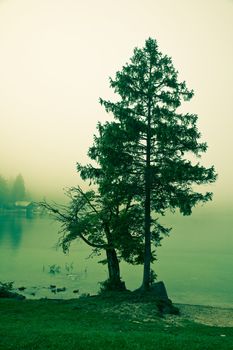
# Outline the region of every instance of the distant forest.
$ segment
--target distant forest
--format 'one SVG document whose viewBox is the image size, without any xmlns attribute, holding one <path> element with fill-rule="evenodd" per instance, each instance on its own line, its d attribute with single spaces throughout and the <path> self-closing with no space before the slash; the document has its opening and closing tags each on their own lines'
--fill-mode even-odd
<svg viewBox="0 0 233 350">
<path fill-rule="evenodd" d="M 5 179 L 1 174 L 0 177 L 0 208 L 10 208 L 17 201 L 23 201 L 28 200 L 28 196 L 26 192 L 24 181 L 24 180 L 21 174 L 19 174 L 13 181 L 9 181 Z"/>
</svg>

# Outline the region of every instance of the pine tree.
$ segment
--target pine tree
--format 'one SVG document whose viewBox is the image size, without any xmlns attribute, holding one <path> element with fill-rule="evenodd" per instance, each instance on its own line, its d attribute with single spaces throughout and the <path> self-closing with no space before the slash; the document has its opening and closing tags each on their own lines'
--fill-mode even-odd
<svg viewBox="0 0 233 350">
<path fill-rule="evenodd" d="M 12 193 L 12 201 L 21 201 L 25 200 L 26 197 L 25 188 L 24 180 L 21 174 L 19 174 L 16 178 L 13 184 Z"/>
<path fill-rule="evenodd" d="M 156 40 L 149 38 L 142 49 L 135 48 L 133 56 L 127 64 L 116 74 L 115 79 L 110 79 L 110 86 L 118 96 L 117 103 L 100 99 L 100 103 L 104 106 L 107 112 L 113 114 L 115 121 L 98 124 L 98 134 L 94 139 L 94 143 L 89 152 L 89 157 L 97 163 L 83 167 L 78 164 L 78 169 L 83 179 L 92 179 L 99 187 L 99 191 L 102 196 L 120 197 L 122 201 L 130 199 L 130 203 L 136 203 L 143 208 L 144 266 L 142 289 L 146 290 L 150 288 L 151 262 L 154 257 L 151 241 L 158 245 L 162 235 L 170 231 L 158 224 L 158 214 L 164 214 L 167 209 L 175 210 L 177 207 L 183 215 L 190 215 L 194 206 L 198 203 L 211 200 L 213 194 L 209 192 L 198 192 L 193 189 L 193 185 L 207 184 L 216 181 L 216 174 L 213 167 L 207 168 L 201 165 L 197 160 L 191 161 L 189 155 L 193 155 L 195 159 L 207 150 L 207 144 L 199 140 L 201 136 L 197 128 L 197 115 L 187 113 L 183 114 L 178 110 L 182 101 L 189 101 L 193 95 L 193 91 L 188 90 L 185 82 L 178 82 L 178 73 L 173 66 L 171 58 L 159 52 Z"/>
<path fill-rule="evenodd" d="M 0 174 L 0 208 L 5 206 L 8 203 L 9 199 L 9 190 L 7 182 Z"/>
</svg>

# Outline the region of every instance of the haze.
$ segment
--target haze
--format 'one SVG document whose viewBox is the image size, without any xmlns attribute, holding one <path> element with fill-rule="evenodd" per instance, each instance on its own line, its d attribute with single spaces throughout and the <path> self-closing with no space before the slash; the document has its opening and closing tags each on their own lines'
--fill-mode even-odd
<svg viewBox="0 0 233 350">
<path fill-rule="evenodd" d="M 160 51 L 171 56 L 181 80 L 186 80 L 188 87 L 194 89 L 195 95 L 191 102 L 185 104 L 185 110 L 199 115 L 199 128 L 209 148 L 202 161 L 205 166 L 214 164 L 219 175 L 218 181 L 210 188 L 215 194 L 215 203 L 227 203 L 231 200 L 233 192 L 232 182 L 233 172 L 233 165 L 231 153 L 233 144 L 232 132 L 233 128 L 232 107 L 233 49 L 232 41 L 233 33 L 233 1 L 225 0 L 125 0 L 101 0 L 97 1 L 65 0 L 6 0 L 0 2 L 0 112 L 1 124 L 0 141 L 1 175 L 7 178 L 22 174 L 30 191 L 42 197 L 46 195 L 55 196 L 61 195 L 64 187 L 81 183 L 76 171 L 76 161 L 84 163 L 88 161 L 86 154 L 93 138 L 98 121 L 104 121 L 110 118 L 98 102 L 99 97 L 111 98 L 113 93 L 109 87 L 108 77 L 113 76 L 131 57 L 135 46 L 142 47 L 148 36 L 157 39 Z"/>
</svg>

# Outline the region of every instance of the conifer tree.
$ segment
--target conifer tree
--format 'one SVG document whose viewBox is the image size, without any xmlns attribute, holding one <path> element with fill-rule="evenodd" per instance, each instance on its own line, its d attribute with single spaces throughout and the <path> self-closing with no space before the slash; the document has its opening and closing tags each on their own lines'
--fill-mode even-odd
<svg viewBox="0 0 233 350">
<path fill-rule="evenodd" d="M 16 178 L 13 184 L 12 193 L 12 200 L 15 201 L 21 201 L 25 200 L 26 196 L 24 180 L 21 174 L 19 174 Z"/>
<path fill-rule="evenodd" d="M 0 209 L 2 206 L 3 208 L 5 204 L 6 205 L 9 200 L 9 190 L 7 182 L 0 174 Z"/>
<path fill-rule="evenodd" d="M 178 208 L 183 215 L 190 215 L 194 206 L 200 202 L 205 202 L 212 199 L 212 193 L 193 190 L 193 185 L 207 184 L 216 181 L 216 174 L 213 167 L 206 168 L 197 161 L 190 161 L 190 155 L 198 159 L 207 149 L 207 144 L 200 141 L 201 135 L 197 128 L 197 115 L 187 113 L 183 114 L 179 110 L 182 101 L 189 101 L 193 96 L 193 91 L 188 89 L 185 82 L 178 82 L 178 73 L 173 66 L 171 58 L 159 52 L 156 40 L 149 38 L 142 49 L 136 48 L 130 62 L 123 66 L 122 70 L 116 73 L 115 79 L 110 79 L 110 86 L 119 97 L 116 102 L 100 99 L 100 102 L 108 113 L 112 113 L 115 121 L 97 125 L 98 133 L 94 139 L 94 144 L 89 150 L 89 157 L 97 163 L 83 167 L 78 164 L 78 169 L 83 179 L 91 179 L 97 184 L 101 195 L 122 200 L 130 199 L 130 203 L 137 203 L 143 208 L 144 266 L 142 289 L 149 290 L 151 282 L 151 262 L 154 256 L 151 245 L 152 240 L 158 246 L 162 235 L 170 231 L 158 224 L 158 215 L 165 213 L 166 209 L 174 210 Z"/>
</svg>

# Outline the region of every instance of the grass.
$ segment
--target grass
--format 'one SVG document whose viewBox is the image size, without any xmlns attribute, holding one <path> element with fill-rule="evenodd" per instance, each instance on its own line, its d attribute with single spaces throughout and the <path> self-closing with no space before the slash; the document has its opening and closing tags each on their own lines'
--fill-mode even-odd
<svg viewBox="0 0 233 350">
<path fill-rule="evenodd" d="M 6 350 L 41 349 L 98 350 L 108 349 L 115 350 L 144 349 L 149 350 L 162 349 L 173 350 L 206 350 L 215 349 L 228 350 L 233 349 L 233 328 L 212 327 L 200 325 L 187 321 L 181 324 L 181 322 L 167 323 L 165 319 L 158 316 L 157 310 L 152 302 L 148 301 L 144 303 L 122 298 L 96 296 L 64 301 L 60 300 L 26 300 L 0 299 L 0 349 Z M 180 316 L 172 316 L 178 320 Z"/>
</svg>

